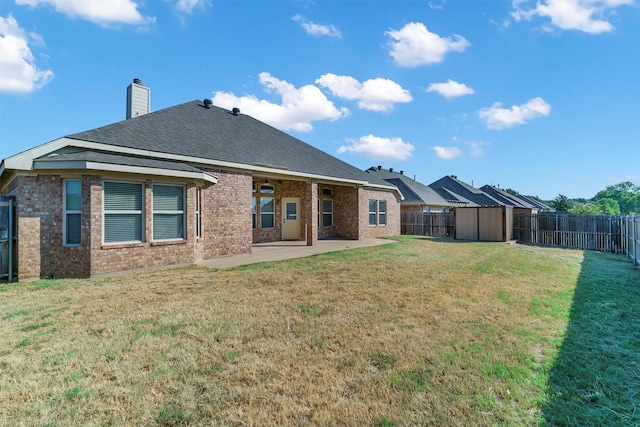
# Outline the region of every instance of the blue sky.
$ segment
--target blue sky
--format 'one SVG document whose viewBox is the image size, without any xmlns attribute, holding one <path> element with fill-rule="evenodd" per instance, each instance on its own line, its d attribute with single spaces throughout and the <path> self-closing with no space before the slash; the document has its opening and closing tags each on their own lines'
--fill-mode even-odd
<svg viewBox="0 0 640 427">
<path fill-rule="evenodd" d="M 153 111 L 196 99 L 212 98 L 214 105 L 239 109 L 361 169 L 379 165 L 401 171 L 426 185 L 449 174 L 477 187 L 490 183 L 548 200 L 560 194 L 589 198 L 607 186 L 628 180 L 640 185 L 640 0 L 453 0 L 409 1 L 77 0 L 0 0 L 0 159 L 66 135 L 125 119 L 126 88 L 135 77 L 151 88 L 151 107 Z"/>
</svg>

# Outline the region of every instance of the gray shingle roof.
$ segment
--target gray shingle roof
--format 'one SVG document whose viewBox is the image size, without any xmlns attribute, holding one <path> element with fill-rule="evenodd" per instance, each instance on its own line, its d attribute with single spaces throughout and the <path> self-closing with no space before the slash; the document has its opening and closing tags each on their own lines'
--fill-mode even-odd
<svg viewBox="0 0 640 427">
<path fill-rule="evenodd" d="M 162 160 L 136 157 L 119 155 L 108 153 L 88 151 L 81 151 L 74 153 L 56 154 L 43 156 L 34 160 L 42 162 L 91 162 L 118 165 L 122 165 L 149 168 L 173 170 L 187 172 L 202 172 L 202 170 L 190 165 L 182 163 Z"/>
<path fill-rule="evenodd" d="M 271 167 L 296 172 L 352 180 L 356 180 L 389 187 L 388 183 L 371 176 L 360 170 L 302 141 L 244 114 L 235 115 L 228 110 L 213 106 L 209 110 L 201 101 L 193 101 L 92 130 L 69 135 L 67 138 L 93 142 L 108 145 L 197 158 L 202 160 L 202 164 L 211 164 L 217 161 L 234 163 L 244 165 L 250 170 L 252 166 Z"/>
<path fill-rule="evenodd" d="M 420 205 L 450 207 L 454 205 L 442 197 L 434 190 L 423 184 L 410 178 L 402 173 L 395 172 L 392 170 L 387 170 L 382 168 L 370 167 L 366 172 L 398 187 L 405 198 L 401 203 L 405 205 Z"/>
<path fill-rule="evenodd" d="M 486 185 L 480 188 L 480 189 L 494 198 L 502 202 L 507 206 L 512 206 L 518 208 L 526 208 L 531 209 L 535 207 L 533 205 L 523 200 L 518 197 L 507 192 L 494 186 Z"/>
<path fill-rule="evenodd" d="M 478 206 L 500 206 L 504 204 L 482 191 L 463 182 L 452 176 L 444 176 L 444 177 L 428 185 L 446 199 L 445 192 L 456 198 L 460 201 L 469 201 Z"/>
</svg>

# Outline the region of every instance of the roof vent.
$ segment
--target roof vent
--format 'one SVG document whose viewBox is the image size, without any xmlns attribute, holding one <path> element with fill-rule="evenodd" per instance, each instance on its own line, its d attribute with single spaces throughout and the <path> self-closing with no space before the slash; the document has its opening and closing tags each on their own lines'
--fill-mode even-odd
<svg viewBox="0 0 640 427">
<path fill-rule="evenodd" d="M 240 112 L 240 109 L 236 107 L 235 106 L 232 110 L 232 114 L 235 116 L 238 116 Z"/>
<path fill-rule="evenodd" d="M 457 176 L 455 175 L 451 175 L 451 178 L 456 179 L 457 179 Z"/>
<path fill-rule="evenodd" d="M 378 165 L 377 168 L 379 170 L 381 170 L 382 166 L 380 165 Z"/>
<path fill-rule="evenodd" d="M 139 78 L 134 78 L 133 81 L 133 83 L 140 85 L 143 85 L 143 80 Z"/>
<path fill-rule="evenodd" d="M 403 175 L 404 173 L 404 172 L 402 169 L 399 173 L 401 174 L 399 175 Z"/>
<path fill-rule="evenodd" d="M 204 99 L 204 107 L 208 109 L 210 109 L 212 105 L 212 100 L 210 99 Z"/>
<path fill-rule="evenodd" d="M 389 172 L 393 172 L 393 168 L 389 168 Z"/>
</svg>

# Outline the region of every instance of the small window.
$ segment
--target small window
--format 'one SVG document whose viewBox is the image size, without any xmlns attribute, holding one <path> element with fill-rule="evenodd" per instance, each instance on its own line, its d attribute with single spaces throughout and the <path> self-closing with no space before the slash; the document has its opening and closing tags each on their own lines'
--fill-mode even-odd
<svg viewBox="0 0 640 427">
<path fill-rule="evenodd" d="M 322 195 L 325 196 L 333 196 L 333 189 L 331 188 L 322 188 Z"/>
<path fill-rule="evenodd" d="M 333 201 L 330 199 L 322 199 L 322 227 L 329 227 L 333 226 Z"/>
<path fill-rule="evenodd" d="M 274 186 L 272 185 L 265 184 L 260 186 L 260 193 L 263 194 L 274 194 L 275 192 Z"/>
<path fill-rule="evenodd" d="M 386 225 L 386 201 L 384 200 L 379 200 L 378 203 L 378 225 Z"/>
<path fill-rule="evenodd" d="M 63 235 L 63 244 L 67 246 L 76 246 L 81 244 L 81 208 L 82 204 L 81 195 L 81 180 L 64 180 Z"/>
<path fill-rule="evenodd" d="M 180 239 L 184 239 L 184 187 L 171 185 L 153 185 L 153 239 L 157 240 Z"/>
<path fill-rule="evenodd" d="M 106 243 L 138 242 L 142 241 L 143 198 L 143 185 L 139 183 L 109 182 L 104 182 L 103 187 L 104 241 Z"/>
<path fill-rule="evenodd" d="M 196 188 L 195 191 L 196 198 L 195 215 L 195 226 L 196 238 L 201 237 L 201 231 L 202 233 L 201 226 L 201 188 Z"/>
<path fill-rule="evenodd" d="M 369 225 L 373 226 L 377 225 L 377 201 L 375 200 L 369 200 Z"/>
<path fill-rule="evenodd" d="M 262 229 L 275 228 L 275 221 L 274 198 L 272 197 L 261 197 L 260 202 L 260 226 Z"/>
</svg>

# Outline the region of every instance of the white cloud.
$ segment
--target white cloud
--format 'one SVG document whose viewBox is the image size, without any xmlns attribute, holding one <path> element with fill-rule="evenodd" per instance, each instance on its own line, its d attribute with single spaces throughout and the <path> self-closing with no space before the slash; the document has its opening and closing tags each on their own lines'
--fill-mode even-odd
<svg viewBox="0 0 640 427">
<path fill-rule="evenodd" d="M 365 157 L 376 160 L 397 160 L 399 161 L 407 159 L 412 156 L 414 148 L 412 144 L 405 142 L 400 138 L 388 138 L 378 137 L 370 134 L 361 137 L 357 140 L 349 139 L 347 141 L 348 145 L 339 147 L 338 153 L 351 152 L 364 155 Z"/>
<path fill-rule="evenodd" d="M 280 96 L 282 101 L 278 104 L 259 99 L 253 95 L 237 96 L 232 93 L 224 92 L 215 92 L 211 102 L 218 106 L 230 109 L 238 107 L 242 112 L 282 130 L 293 129 L 299 131 L 309 131 L 313 129 L 311 121 L 328 120 L 332 121 L 349 116 L 349 110 L 345 108 L 337 109 L 332 102 L 327 99 L 320 89 L 312 85 L 307 85 L 297 88 L 286 81 L 277 79 L 267 72 L 259 73 L 260 82 L 269 90 L 274 92 Z"/>
<path fill-rule="evenodd" d="M 400 30 L 387 31 L 385 34 L 392 38 L 390 54 L 397 65 L 407 67 L 416 67 L 422 65 L 442 62 L 446 53 L 450 51 L 462 52 L 470 46 L 470 42 L 460 35 L 455 35 L 451 37 L 443 38 L 436 34 L 429 32 L 426 26 L 421 23 L 409 23 Z"/>
<path fill-rule="evenodd" d="M 356 79 L 350 76 L 340 76 L 330 73 L 322 76 L 315 81 L 315 83 L 330 90 L 333 95 L 345 99 L 358 101 L 358 106 L 363 109 L 381 112 L 387 112 L 393 109 L 395 103 L 407 103 L 413 100 L 409 91 L 404 89 L 398 84 L 391 80 L 381 78 L 371 79 L 361 83 Z"/>
<path fill-rule="evenodd" d="M 437 146 L 431 147 L 435 152 L 437 157 L 448 160 L 454 159 L 462 154 L 462 151 L 458 148 L 453 146 L 447 147 Z"/>
<path fill-rule="evenodd" d="M 500 129 L 507 128 L 512 126 L 524 124 L 526 120 L 546 116 L 550 113 L 551 105 L 547 103 L 539 96 L 528 101 L 525 105 L 513 106 L 509 109 L 501 108 L 501 102 L 494 103 L 492 107 L 483 109 L 478 112 L 480 119 L 484 121 L 488 129 Z"/>
<path fill-rule="evenodd" d="M 202 9 L 210 4 L 210 0 L 177 0 L 176 4 L 176 8 L 179 12 L 191 14 L 194 9 Z"/>
<path fill-rule="evenodd" d="M 292 19 L 293 20 L 300 23 L 301 27 L 310 35 L 317 36 L 326 36 L 336 38 L 342 38 L 341 32 L 333 25 L 321 25 L 307 20 L 303 17 L 299 15 L 295 15 Z"/>
<path fill-rule="evenodd" d="M 29 93 L 47 84 L 53 76 L 53 72 L 49 70 L 41 70 L 37 68 L 34 58 L 28 43 L 28 38 L 13 16 L 10 15 L 6 18 L 0 17 L 0 92 L 19 93 Z M 32 34 L 32 39 L 38 44 L 44 43 L 40 35 Z"/>
<path fill-rule="evenodd" d="M 48 5 L 54 8 L 57 12 L 62 13 L 72 18 L 78 17 L 105 27 L 115 24 L 122 24 L 141 25 L 150 23 L 155 21 L 155 18 L 143 17 L 137 9 L 138 5 L 133 0 L 22 0 L 16 0 L 16 4 L 34 7 L 44 5 Z"/>
<path fill-rule="evenodd" d="M 566 30 L 576 30 L 594 34 L 613 31 L 613 25 L 607 20 L 617 7 L 634 4 L 634 0 L 537 0 L 534 7 L 525 7 L 530 4 L 530 0 L 513 0 L 514 10 L 511 14 L 517 22 L 524 20 L 530 21 L 534 16 L 547 17 L 555 27 Z"/>
<path fill-rule="evenodd" d="M 475 93 L 474 89 L 469 87 L 464 84 L 453 81 L 450 79 L 445 83 L 433 83 L 428 87 L 427 92 L 436 92 L 441 95 L 447 98 L 453 98 L 467 95 Z"/>
</svg>

